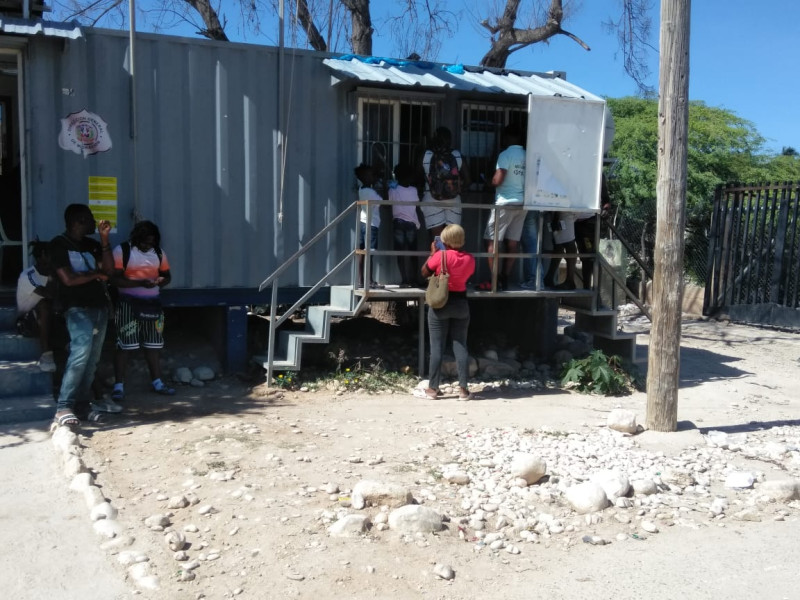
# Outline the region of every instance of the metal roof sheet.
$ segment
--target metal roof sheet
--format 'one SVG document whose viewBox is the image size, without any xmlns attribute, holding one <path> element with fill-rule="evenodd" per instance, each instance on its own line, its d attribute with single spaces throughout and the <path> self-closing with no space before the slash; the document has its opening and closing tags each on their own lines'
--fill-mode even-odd
<svg viewBox="0 0 800 600">
<path fill-rule="evenodd" d="M 3 16 L 0 19 L 0 32 L 9 34 L 28 35 L 32 35 L 41 34 L 45 36 L 60 37 L 72 39 L 77 39 L 83 37 L 83 33 L 77 22 L 66 22 L 48 21 L 41 19 L 28 19 Z"/>
<path fill-rule="evenodd" d="M 335 72 L 340 80 L 353 79 L 364 82 L 383 83 L 406 87 L 448 88 L 463 91 L 505 94 L 545 96 L 559 96 L 597 100 L 603 99 L 567 81 L 557 74 L 502 70 L 427 62 L 347 55 L 339 58 L 324 59 L 323 63 Z"/>
</svg>

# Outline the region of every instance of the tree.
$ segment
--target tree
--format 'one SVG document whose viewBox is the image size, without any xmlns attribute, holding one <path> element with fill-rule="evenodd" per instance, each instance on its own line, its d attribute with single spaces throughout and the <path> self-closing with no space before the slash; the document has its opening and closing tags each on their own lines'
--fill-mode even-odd
<svg viewBox="0 0 800 600">
<path fill-rule="evenodd" d="M 494 4 L 487 9 L 491 12 L 479 22 L 489 33 L 490 48 L 479 64 L 502 69 L 512 53 L 559 35 L 568 36 L 588 51 L 590 47 L 577 36 L 563 28 L 564 23 L 579 4 L 579 0 L 536 0 L 525 4 L 525 12 L 520 12 L 521 0 L 506 0 L 503 9 Z M 335 51 L 338 45 L 333 38 L 348 37 L 350 53 L 372 55 L 374 28 L 370 0 L 296 0 L 288 4 L 295 9 L 289 22 L 292 33 L 306 37 L 304 42 L 294 39 L 294 47 L 305 46 L 321 51 Z M 240 11 L 241 19 L 255 33 L 261 32 L 261 22 L 277 14 L 281 0 L 228 0 L 225 4 L 220 0 L 140 0 L 138 9 L 159 31 L 181 22 L 192 23 L 199 35 L 218 40 L 227 40 L 227 19 L 222 9 Z M 436 60 L 442 37 L 454 35 L 461 17 L 461 11 L 453 11 L 447 0 L 398 0 L 396 12 L 382 20 L 378 28 L 386 26 L 395 42 L 399 56 L 417 55 L 426 60 Z M 608 31 L 618 31 L 626 71 L 645 90 L 644 80 L 648 74 L 644 54 L 645 43 L 650 33 L 650 20 L 646 17 L 655 0 L 621 0 L 621 16 L 605 22 Z M 126 6 L 119 0 L 54 0 L 54 15 L 66 19 L 82 17 L 94 25 L 102 20 L 109 21 L 115 26 L 125 26 L 127 18 Z M 475 1 L 482 11 L 487 10 L 483 1 Z"/>
<path fill-rule="evenodd" d="M 680 332 L 683 289 L 683 270 L 685 206 L 687 171 L 689 108 L 689 50 L 690 0 L 661 0 L 661 40 L 659 90 L 659 142 L 657 159 L 658 169 L 657 193 L 658 213 L 654 262 L 655 266 L 653 285 L 652 325 L 648 358 L 646 425 L 651 429 L 658 431 L 676 431 L 680 358 Z"/>
</svg>

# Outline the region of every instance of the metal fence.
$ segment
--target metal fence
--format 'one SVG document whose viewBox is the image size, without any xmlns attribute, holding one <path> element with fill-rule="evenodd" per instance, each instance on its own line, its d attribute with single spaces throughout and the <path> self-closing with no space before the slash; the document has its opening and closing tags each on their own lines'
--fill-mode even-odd
<svg viewBox="0 0 800 600">
<path fill-rule="evenodd" d="M 800 260 L 800 182 L 746 186 L 732 185 L 717 188 L 713 207 L 709 257 L 710 276 L 706 291 L 705 312 L 710 315 L 723 310 L 740 320 L 770 324 L 796 326 L 800 324 Z"/>
<path fill-rule="evenodd" d="M 644 201 L 636 205 L 628 205 L 616 208 L 613 214 L 609 216 L 619 237 L 625 240 L 636 253 L 640 260 L 653 271 L 653 258 L 657 218 L 656 199 Z M 684 273 L 687 281 L 705 286 L 708 274 L 708 237 L 709 227 L 702 223 L 686 223 L 684 240 Z M 638 282 L 646 279 L 636 262 L 631 259 L 627 279 Z"/>
</svg>

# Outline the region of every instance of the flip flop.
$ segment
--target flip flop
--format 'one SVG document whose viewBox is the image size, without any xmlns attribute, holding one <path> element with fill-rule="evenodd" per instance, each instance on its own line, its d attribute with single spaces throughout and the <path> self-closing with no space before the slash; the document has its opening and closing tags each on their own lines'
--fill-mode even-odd
<svg viewBox="0 0 800 600">
<path fill-rule="evenodd" d="M 411 392 L 414 397 L 425 399 L 435 399 L 440 396 L 442 396 L 440 392 L 436 391 L 432 394 L 429 393 L 427 389 L 416 388 Z"/>
<path fill-rule="evenodd" d="M 477 284 L 475 289 L 479 291 L 492 291 L 492 287 L 491 282 L 483 282 L 478 284 Z"/>
</svg>

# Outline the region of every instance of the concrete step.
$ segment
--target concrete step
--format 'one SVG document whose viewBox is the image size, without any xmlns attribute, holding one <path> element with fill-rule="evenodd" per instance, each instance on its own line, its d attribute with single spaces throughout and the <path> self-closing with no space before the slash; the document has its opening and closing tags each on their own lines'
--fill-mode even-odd
<svg viewBox="0 0 800 600">
<path fill-rule="evenodd" d="M 4 331 L 0 333 L 0 358 L 11 361 L 27 361 L 38 360 L 41 352 L 38 338 L 25 337 L 15 333 Z"/>
<path fill-rule="evenodd" d="M 0 403 L 5 398 L 23 396 L 32 396 L 44 394 L 52 394 L 53 379 L 51 373 L 44 373 L 39 369 L 36 361 L 15 361 L 1 360 L 0 365 Z"/>
<path fill-rule="evenodd" d="M 0 331 L 14 331 L 16 328 L 16 321 L 17 315 L 16 306 L 2 305 L 4 306 L 0 306 Z"/>
<path fill-rule="evenodd" d="M 51 394 L 38 394 L 40 395 L 5 397 L 0 399 L 0 424 L 10 424 L 25 423 L 33 421 L 51 421 L 55 413 L 55 402 Z"/>
</svg>

